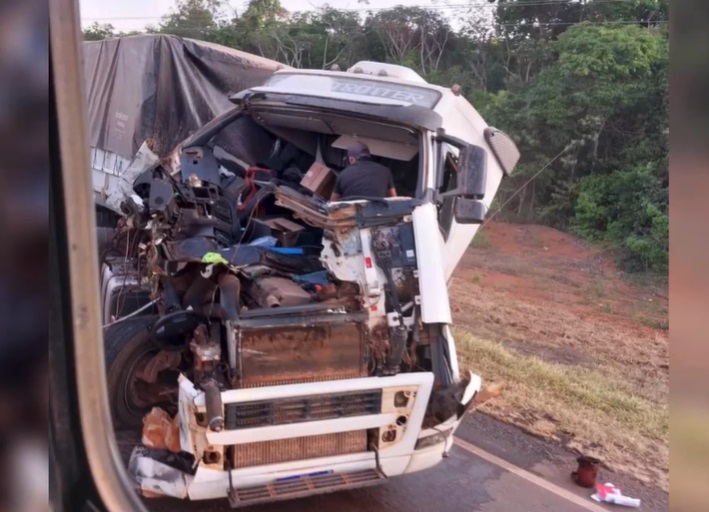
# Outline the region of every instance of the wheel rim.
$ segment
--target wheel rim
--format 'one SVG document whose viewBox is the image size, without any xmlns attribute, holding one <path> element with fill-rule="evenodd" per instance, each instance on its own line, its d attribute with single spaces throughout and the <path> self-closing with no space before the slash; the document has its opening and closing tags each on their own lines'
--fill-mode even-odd
<svg viewBox="0 0 709 512">
<path fill-rule="evenodd" d="M 127 411 L 134 416 L 142 416 L 148 408 L 164 404 L 170 404 L 169 400 L 155 396 L 149 398 L 149 392 L 145 389 L 151 387 L 154 389 L 160 386 L 158 383 L 152 384 L 141 380 L 138 376 L 147 364 L 159 351 L 158 349 L 146 349 L 136 356 L 129 367 L 127 376 L 120 392 L 120 399 Z M 165 370 L 158 373 L 162 374 Z"/>
</svg>

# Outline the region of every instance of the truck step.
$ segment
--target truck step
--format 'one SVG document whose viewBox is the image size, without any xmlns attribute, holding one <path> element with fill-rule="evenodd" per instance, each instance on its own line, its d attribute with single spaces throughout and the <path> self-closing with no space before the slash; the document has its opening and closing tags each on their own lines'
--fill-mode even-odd
<svg viewBox="0 0 709 512">
<path fill-rule="evenodd" d="M 238 508 L 263 503 L 303 497 L 312 495 L 359 488 L 374 485 L 386 481 L 387 477 L 380 469 L 369 469 L 346 473 L 332 473 L 310 476 L 304 476 L 241 489 L 232 489 L 228 494 L 229 501 L 232 508 Z"/>
</svg>

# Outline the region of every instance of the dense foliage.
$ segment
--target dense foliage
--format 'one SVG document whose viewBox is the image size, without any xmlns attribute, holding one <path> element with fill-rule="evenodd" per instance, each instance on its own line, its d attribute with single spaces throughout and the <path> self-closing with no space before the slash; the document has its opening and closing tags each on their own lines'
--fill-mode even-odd
<svg viewBox="0 0 709 512">
<path fill-rule="evenodd" d="M 412 67 L 432 83 L 449 86 L 457 82 L 488 122 L 508 132 L 518 143 L 524 157 L 515 176 L 505 184 L 498 197 L 505 217 L 522 222 L 541 222 L 574 232 L 616 250 L 629 269 L 666 271 L 668 255 L 668 153 L 669 119 L 668 96 L 668 0 L 471 0 L 463 7 L 439 3 L 429 8 L 400 6 L 387 10 L 364 6 L 354 10 L 337 10 L 326 5 L 317 11 L 288 13 L 277 0 L 250 0 L 244 12 L 225 14 L 220 0 L 179 0 L 177 10 L 146 31 L 207 40 L 271 58 L 295 67 L 326 68 L 336 64 L 345 69 L 359 60 L 385 61 Z M 118 35 L 110 25 L 93 24 L 85 32 L 85 39 L 100 39 Z"/>
</svg>

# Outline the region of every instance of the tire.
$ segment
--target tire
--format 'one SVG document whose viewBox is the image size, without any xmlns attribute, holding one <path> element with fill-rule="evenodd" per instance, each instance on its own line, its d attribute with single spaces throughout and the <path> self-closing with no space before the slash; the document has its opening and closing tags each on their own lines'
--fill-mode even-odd
<svg viewBox="0 0 709 512">
<path fill-rule="evenodd" d="M 140 427 L 144 416 L 151 408 L 153 404 L 148 405 L 139 403 L 131 399 L 131 389 L 135 367 L 141 360 L 149 357 L 160 351 L 151 340 L 150 329 L 159 317 L 150 315 L 130 318 L 108 327 L 104 334 L 106 372 L 110 409 L 115 428 L 122 428 L 126 429 Z"/>
</svg>

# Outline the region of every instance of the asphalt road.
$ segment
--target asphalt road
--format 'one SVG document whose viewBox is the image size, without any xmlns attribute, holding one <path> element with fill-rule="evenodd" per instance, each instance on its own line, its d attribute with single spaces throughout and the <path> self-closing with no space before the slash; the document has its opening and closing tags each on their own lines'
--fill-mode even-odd
<svg viewBox="0 0 709 512">
<path fill-rule="evenodd" d="M 527 435 L 518 430 L 481 415 L 472 415 L 457 431 L 458 442 L 447 459 L 434 468 L 419 473 L 397 477 L 382 485 L 366 488 L 240 509 L 244 512 L 311 512 L 315 510 L 326 512 L 469 512 L 540 512 L 544 511 L 567 512 L 618 510 L 619 507 L 603 506 L 590 499 L 591 491 L 577 487 L 570 480 L 569 473 L 575 469 L 575 457 L 560 448 Z M 645 487 L 632 480 L 601 471 L 602 482 L 611 481 L 629 495 L 641 498 L 643 511 L 659 511 L 668 509 L 668 497 L 666 493 Z M 225 512 L 231 510 L 227 501 L 188 502 L 166 499 L 154 499 L 145 501 L 152 512 Z"/>
<path fill-rule="evenodd" d="M 539 512 L 543 511 L 574 512 L 587 510 L 529 482 L 455 445 L 449 458 L 437 468 L 415 474 L 398 477 L 384 484 L 372 487 L 241 509 L 245 512 L 310 512 L 317 511 L 358 512 L 394 512 L 469 511 Z M 161 500 L 152 502 L 151 509 L 156 512 L 217 512 L 231 510 L 227 501 L 183 503 L 171 500 Z"/>
</svg>

